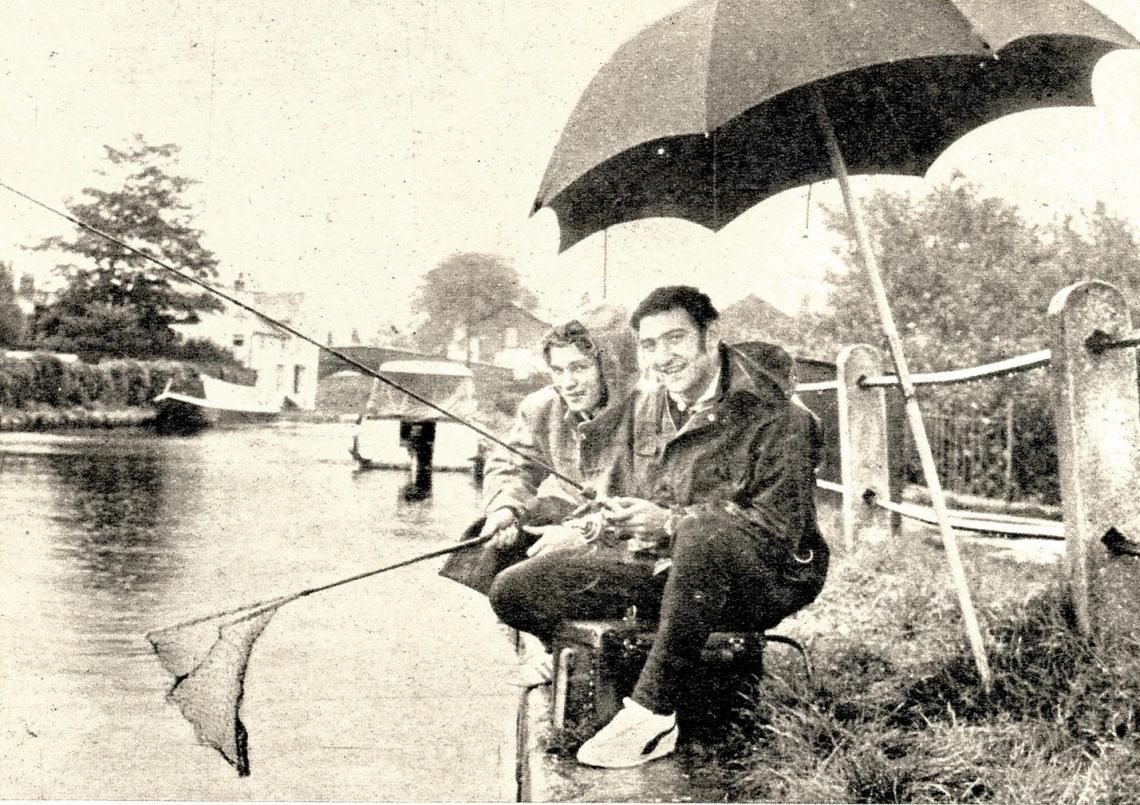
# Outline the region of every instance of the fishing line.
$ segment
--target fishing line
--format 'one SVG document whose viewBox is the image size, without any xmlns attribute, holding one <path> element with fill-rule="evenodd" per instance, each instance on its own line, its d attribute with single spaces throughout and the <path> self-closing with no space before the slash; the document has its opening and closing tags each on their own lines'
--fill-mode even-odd
<svg viewBox="0 0 1140 805">
<path fill-rule="evenodd" d="M 545 462 L 509 444 L 475 423 L 448 410 L 338 350 L 321 343 L 287 324 L 268 315 L 206 282 L 175 268 L 164 261 L 109 234 L 0 181 L 0 187 L 72 223 L 77 226 L 121 247 L 169 272 L 182 280 L 195 285 L 258 317 L 264 321 L 317 348 L 341 360 L 365 374 L 382 382 L 494 443 L 532 463 L 581 492 L 588 495 L 588 491 L 583 485 L 555 469 Z"/>
</svg>

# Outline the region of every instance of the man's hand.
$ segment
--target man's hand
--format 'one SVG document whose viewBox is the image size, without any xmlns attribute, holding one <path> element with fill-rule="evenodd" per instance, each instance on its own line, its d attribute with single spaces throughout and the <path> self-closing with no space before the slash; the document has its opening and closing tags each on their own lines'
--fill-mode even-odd
<svg viewBox="0 0 1140 805">
<path fill-rule="evenodd" d="M 494 510 L 487 515 L 486 521 L 480 533 L 480 537 L 491 537 L 489 544 L 497 549 L 506 549 L 514 546 L 518 542 L 519 532 L 516 514 L 512 509 L 504 507 Z"/>
<path fill-rule="evenodd" d="M 599 501 L 603 507 L 603 516 L 606 522 L 630 537 L 626 542 L 626 549 L 631 552 L 640 552 L 657 548 L 664 536 L 665 524 L 671 514 L 668 510 L 644 499 L 629 497 L 615 497 L 604 499 Z"/>
<path fill-rule="evenodd" d="M 669 510 L 647 500 L 631 497 L 612 497 L 599 500 L 603 508 L 603 515 L 606 522 L 618 527 L 622 530 L 636 536 L 661 533 L 670 514 Z"/>
<path fill-rule="evenodd" d="M 527 555 L 532 557 L 553 550 L 583 546 L 587 544 L 586 536 L 582 529 L 573 525 L 557 524 L 545 526 L 524 526 L 523 530 L 531 534 L 538 535 L 539 539 L 527 550 Z"/>
</svg>

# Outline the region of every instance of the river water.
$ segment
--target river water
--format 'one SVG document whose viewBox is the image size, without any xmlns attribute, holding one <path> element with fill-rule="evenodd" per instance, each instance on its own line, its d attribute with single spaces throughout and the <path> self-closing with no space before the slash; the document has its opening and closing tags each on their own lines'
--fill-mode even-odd
<svg viewBox="0 0 1140 805">
<path fill-rule="evenodd" d="M 355 472 L 348 425 L 281 424 L 262 428 L 209 431 L 194 437 L 162 438 L 144 430 L 0 435 L 0 569 L 0 798 L 492 800 L 511 797 L 505 779 L 513 771 L 512 722 L 518 694 L 500 681 L 513 657 L 505 635 L 480 597 L 436 576 L 441 558 L 298 600 L 281 608 L 252 651 L 242 712 L 249 734 L 252 776 L 241 780 L 217 753 L 196 743 L 191 726 L 164 696 L 171 683 L 143 636 L 147 630 L 355 574 L 455 541 L 476 509 L 478 495 L 468 474 L 437 473 L 432 499 L 413 503 L 402 499 L 403 472 Z"/>
</svg>

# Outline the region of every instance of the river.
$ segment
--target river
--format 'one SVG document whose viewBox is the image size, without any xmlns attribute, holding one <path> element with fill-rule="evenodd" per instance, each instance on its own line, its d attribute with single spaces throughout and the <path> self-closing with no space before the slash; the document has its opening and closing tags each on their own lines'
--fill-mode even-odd
<svg viewBox="0 0 1140 805">
<path fill-rule="evenodd" d="M 513 722 L 517 692 L 501 682 L 513 659 L 507 639 L 482 598 L 437 576 L 440 558 L 297 600 L 281 609 L 256 644 L 246 678 L 243 720 L 248 728 L 252 776 L 240 779 L 215 751 L 198 745 L 191 726 L 164 696 L 172 682 L 142 636 L 149 629 L 324 583 L 455 541 L 476 509 L 478 495 L 468 474 L 438 473 L 431 500 L 407 503 L 400 494 L 406 475 L 392 471 L 357 472 L 348 453 L 352 429 L 346 425 L 281 424 L 260 428 L 209 431 L 194 437 L 162 438 L 143 430 L 0 435 L 0 567 L 4 572 L 0 608 L 0 798 L 105 799 L 497 800 L 511 797 Z"/>
</svg>

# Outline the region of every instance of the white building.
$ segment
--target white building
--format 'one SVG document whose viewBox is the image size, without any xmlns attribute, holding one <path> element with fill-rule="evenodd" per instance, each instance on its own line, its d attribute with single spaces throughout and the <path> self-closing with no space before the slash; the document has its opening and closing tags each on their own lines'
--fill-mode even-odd
<svg viewBox="0 0 1140 805">
<path fill-rule="evenodd" d="M 301 409 L 315 409 L 319 348 L 295 337 L 255 315 L 228 303 L 222 303 L 226 305 L 223 311 L 201 313 L 199 323 L 178 325 L 174 328 L 186 338 L 204 338 L 232 351 L 239 362 L 257 373 L 256 385 L 264 399 L 285 398 Z M 300 292 L 270 293 L 246 290 L 240 276 L 232 288 L 218 287 L 250 306 L 302 332 L 306 332 L 302 319 L 304 294 Z"/>
</svg>

